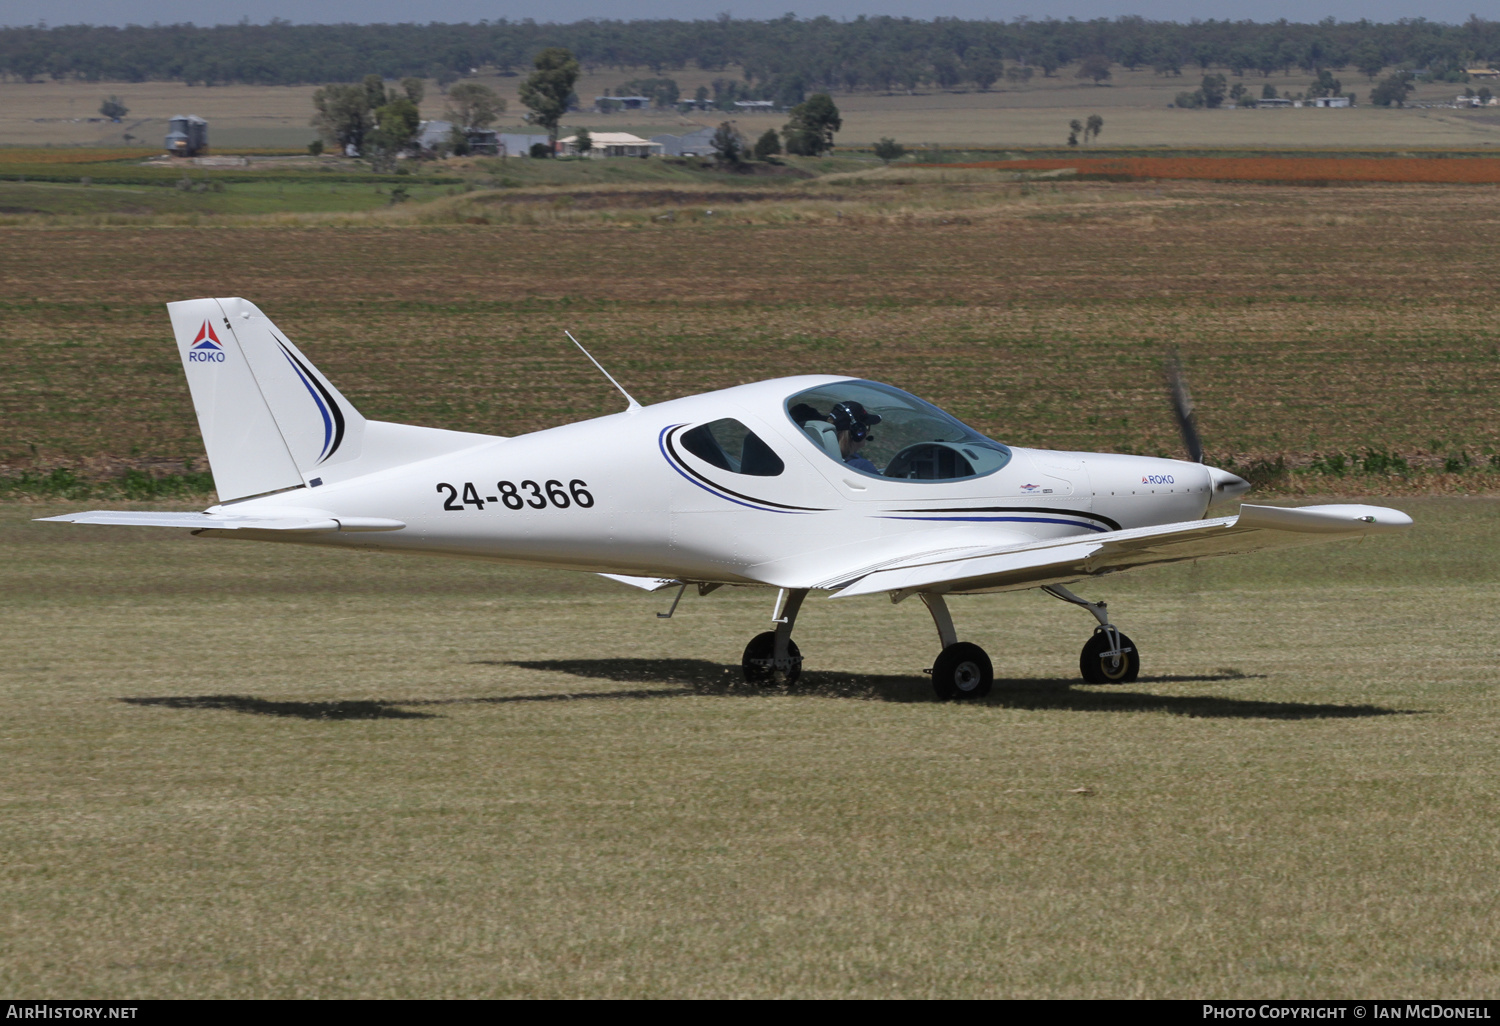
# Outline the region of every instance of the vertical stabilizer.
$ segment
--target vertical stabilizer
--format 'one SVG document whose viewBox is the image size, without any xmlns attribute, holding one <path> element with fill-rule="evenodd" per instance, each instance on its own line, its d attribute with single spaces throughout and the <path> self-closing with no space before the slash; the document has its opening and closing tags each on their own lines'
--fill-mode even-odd
<svg viewBox="0 0 1500 1026">
<path fill-rule="evenodd" d="M 316 486 L 359 457 L 366 421 L 252 303 L 238 298 L 192 300 L 167 304 L 221 502 L 304 485 Z"/>
<path fill-rule="evenodd" d="M 167 304 L 219 498 L 225 501 L 297 486 L 303 481 L 218 300 L 200 299 Z"/>
</svg>

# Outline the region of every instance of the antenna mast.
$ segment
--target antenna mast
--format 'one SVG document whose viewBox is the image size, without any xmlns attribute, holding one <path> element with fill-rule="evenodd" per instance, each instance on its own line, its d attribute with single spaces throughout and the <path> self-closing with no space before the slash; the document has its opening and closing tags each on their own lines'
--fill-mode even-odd
<svg viewBox="0 0 1500 1026">
<path fill-rule="evenodd" d="M 569 331 L 565 330 L 565 334 L 594 365 L 626 399 L 628 403 L 627 412 L 642 408 L 641 404 L 635 400 L 583 346 Z"/>
</svg>

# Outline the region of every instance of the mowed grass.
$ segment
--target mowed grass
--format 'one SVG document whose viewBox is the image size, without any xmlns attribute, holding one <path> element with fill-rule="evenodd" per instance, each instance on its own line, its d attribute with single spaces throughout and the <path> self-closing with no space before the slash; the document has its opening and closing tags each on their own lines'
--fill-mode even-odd
<svg viewBox="0 0 1500 1026">
<path fill-rule="evenodd" d="M 0 916 L 0 988 L 17 997 L 828 996 L 889 997 L 1486 997 L 1500 981 L 1493 925 L 1499 718 L 1488 613 L 1496 597 L 1498 507 L 1491 500 L 1408 499 L 1419 527 L 1399 538 L 1205 563 L 1089 584 L 1144 651 L 1143 679 L 1125 688 L 1089 688 L 1076 681 L 1077 651 L 1092 621 L 1037 592 L 954 600 L 960 632 L 994 654 L 999 682 L 978 705 L 934 703 L 924 675 L 937 641 L 918 603 L 813 602 L 797 625 L 807 673 L 794 691 L 740 684 L 737 653 L 770 616 L 770 593 L 725 589 L 657 621 L 664 600 L 585 576 L 195 539 L 164 532 L 28 523 L 61 507 L 9 504 L 0 509 L 0 628 L 10 640 L 0 673 L 4 911 Z"/>
<path fill-rule="evenodd" d="M 402 207 L 378 220 L 227 227 L 1 228 L 0 461 L 5 471 L 137 461 L 202 462 L 201 444 L 161 303 L 199 295 L 242 295 L 258 303 L 368 417 L 511 435 L 616 410 L 619 398 L 562 335 L 572 329 L 642 401 L 651 402 L 787 373 L 841 372 L 887 380 L 921 394 L 1003 441 L 1054 448 L 1180 454 L 1159 370 L 1164 352 L 1177 346 L 1189 370 L 1210 460 L 1246 468 L 1257 461 L 1302 466 L 1333 453 L 1391 452 L 1422 466 L 1459 471 L 1418 487 L 1486 491 L 1500 440 L 1492 409 L 1500 382 L 1500 329 L 1489 271 L 1500 193 L 1490 188 L 1415 186 L 1292 188 L 1255 185 L 1015 182 L 988 171 L 921 169 L 780 185 L 585 187 L 555 196 L 525 189 L 480 191 Z M 1390 478 L 1312 484 L 1347 491 L 1408 488 Z"/>
</svg>

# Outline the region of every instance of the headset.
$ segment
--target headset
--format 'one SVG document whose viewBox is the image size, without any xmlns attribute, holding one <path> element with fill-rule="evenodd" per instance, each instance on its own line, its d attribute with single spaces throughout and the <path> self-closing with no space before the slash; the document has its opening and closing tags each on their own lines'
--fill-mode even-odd
<svg viewBox="0 0 1500 1026">
<path fill-rule="evenodd" d="M 852 440 L 856 442 L 863 442 L 871 438 L 869 428 L 881 422 L 881 418 L 878 414 L 870 413 L 857 401 L 847 401 L 838 404 L 830 411 L 829 420 L 838 431 L 848 431 Z"/>
</svg>

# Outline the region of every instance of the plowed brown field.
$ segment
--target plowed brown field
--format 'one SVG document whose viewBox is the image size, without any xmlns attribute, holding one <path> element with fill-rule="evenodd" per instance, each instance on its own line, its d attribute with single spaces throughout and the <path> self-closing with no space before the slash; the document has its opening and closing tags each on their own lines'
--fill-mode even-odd
<svg viewBox="0 0 1500 1026">
<path fill-rule="evenodd" d="M 1017 170 L 1044 170 L 1075 169 L 1081 174 L 1114 176 L 1133 179 L 1181 179 L 1222 181 L 1250 181 L 1290 183 L 1333 182 L 1500 184 L 1500 159 L 1484 157 L 1448 159 L 1416 158 L 1189 157 L 1075 158 L 1068 157 L 967 163 L 947 166 Z"/>
<path fill-rule="evenodd" d="M 1019 444 L 1177 454 L 1180 450 L 1159 377 L 1163 351 L 1179 346 L 1191 374 L 1210 460 L 1310 462 L 1321 454 L 1384 449 L 1430 465 L 1461 456 L 1482 468 L 1500 445 L 1500 357 L 1493 264 L 1500 191 L 1440 186 L 1368 186 L 1315 189 L 1213 184 L 1058 183 L 1018 199 L 1015 186 L 955 186 L 962 211 L 899 213 L 778 225 L 698 222 L 644 228 L 587 223 L 542 226 L 133 228 L 7 228 L 0 231 L 0 460 L 8 469 L 199 456 L 202 449 L 161 304 L 197 295 L 243 295 L 260 304 L 370 417 L 512 434 L 614 410 L 618 397 L 561 335 L 573 329 L 632 391 L 648 402 L 786 373 L 840 372 L 886 379 L 937 401 L 992 435 Z"/>
</svg>

